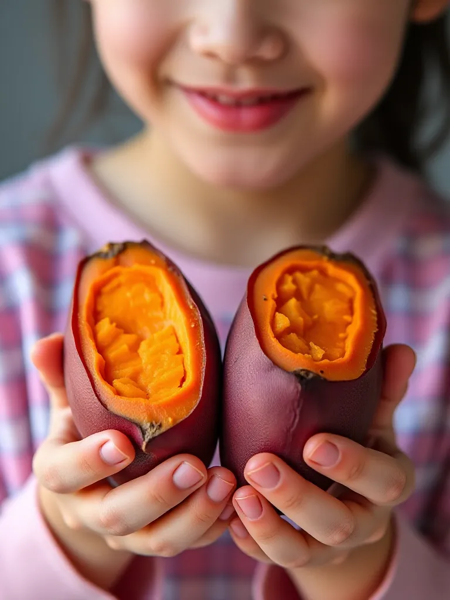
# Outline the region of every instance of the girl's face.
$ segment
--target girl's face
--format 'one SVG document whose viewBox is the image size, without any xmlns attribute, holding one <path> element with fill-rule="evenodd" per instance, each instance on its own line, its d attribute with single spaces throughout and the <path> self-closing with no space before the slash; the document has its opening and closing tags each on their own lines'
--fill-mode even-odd
<svg viewBox="0 0 450 600">
<path fill-rule="evenodd" d="M 410 7 L 410 0 L 91 0 L 99 52 L 105 68 L 115 87 L 134 111 L 152 128 L 154 139 L 162 141 L 200 178 L 216 185 L 250 190 L 274 188 L 288 181 L 312 161 L 344 140 L 352 129 L 374 106 L 386 90 L 396 70 Z"/>
</svg>

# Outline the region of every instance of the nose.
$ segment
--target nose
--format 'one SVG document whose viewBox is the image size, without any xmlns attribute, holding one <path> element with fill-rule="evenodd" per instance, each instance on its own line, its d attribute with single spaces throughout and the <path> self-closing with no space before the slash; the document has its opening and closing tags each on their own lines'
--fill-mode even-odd
<svg viewBox="0 0 450 600">
<path fill-rule="evenodd" d="M 194 22 L 190 31 L 190 45 L 192 50 L 201 55 L 232 65 L 236 65 L 255 60 L 266 61 L 274 61 L 282 57 L 286 50 L 287 43 L 281 31 L 275 26 L 263 17 L 258 7 L 260 0 L 214 0 L 214 2 L 207 0 L 207 7 L 202 15 Z"/>
</svg>

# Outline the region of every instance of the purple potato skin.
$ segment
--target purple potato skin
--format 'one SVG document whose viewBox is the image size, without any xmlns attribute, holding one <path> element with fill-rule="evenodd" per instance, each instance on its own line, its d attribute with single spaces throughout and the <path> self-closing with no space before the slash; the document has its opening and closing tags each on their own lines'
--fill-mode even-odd
<svg viewBox="0 0 450 600">
<path fill-rule="evenodd" d="M 77 338 L 78 324 L 77 320 L 78 308 L 77 296 L 78 284 L 84 260 L 78 270 L 67 327 L 64 339 L 64 375 L 68 400 L 76 427 L 83 438 L 98 432 L 110 429 L 115 429 L 128 436 L 133 443 L 136 453 L 135 459 L 130 465 L 110 479 L 115 486 L 144 475 L 161 463 L 171 457 L 181 453 L 195 454 L 207 467 L 211 462 L 217 445 L 219 429 L 218 421 L 221 407 L 222 369 L 220 345 L 213 321 L 199 296 L 186 280 L 185 281 L 192 298 L 199 309 L 202 319 L 206 360 L 203 383 L 199 401 L 192 413 L 181 422 L 144 444 L 144 436 L 140 427 L 135 423 L 112 413 L 100 401 L 100 388 L 83 362 L 81 348 Z M 171 269 L 179 270 L 171 263 Z"/>
<path fill-rule="evenodd" d="M 374 345 L 378 343 L 377 353 L 367 371 L 356 380 L 339 382 L 326 380 L 308 371 L 288 372 L 275 365 L 263 352 L 257 338 L 252 317 L 246 299 L 244 299 L 233 322 L 227 342 L 224 363 L 224 391 L 220 451 L 221 463 L 236 475 L 239 487 L 247 484 L 243 474 L 246 463 L 254 455 L 263 452 L 269 452 L 277 455 L 307 480 L 325 490 L 331 485 L 332 481 L 309 467 L 303 459 L 303 449 L 308 439 L 318 433 L 325 432 L 343 436 L 360 443 L 364 442 L 381 396 L 383 373 L 381 345 L 382 341 L 376 337 Z"/>
</svg>

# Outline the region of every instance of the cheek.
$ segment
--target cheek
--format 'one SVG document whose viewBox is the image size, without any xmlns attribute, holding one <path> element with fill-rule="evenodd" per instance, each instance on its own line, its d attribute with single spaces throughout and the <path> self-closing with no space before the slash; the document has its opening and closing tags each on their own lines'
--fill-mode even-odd
<svg viewBox="0 0 450 600">
<path fill-rule="evenodd" d="M 117 67 L 123 66 L 134 69 L 156 63 L 159 57 L 163 54 L 168 35 L 169 19 L 169 12 L 163 3 L 152 0 L 145 2 L 138 0 L 98 0 L 93 2 L 94 14 L 94 26 L 98 49 L 107 70 L 114 72 Z"/>
<path fill-rule="evenodd" d="M 379 18 L 351 18 L 321 24 L 321 34 L 311 28 L 308 33 L 309 38 L 310 58 L 323 82 L 324 86 L 337 93 L 349 91 L 354 94 L 382 93 L 396 69 L 403 38 L 403 21 L 398 14 L 397 19 Z"/>
</svg>

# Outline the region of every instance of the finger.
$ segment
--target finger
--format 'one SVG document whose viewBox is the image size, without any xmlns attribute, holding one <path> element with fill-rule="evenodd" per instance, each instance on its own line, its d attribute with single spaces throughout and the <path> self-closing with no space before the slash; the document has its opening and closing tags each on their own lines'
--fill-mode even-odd
<svg viewBox="0 0 450 600">
<path fill-rule="evenodd" d="M 346 438 L 327 434 L 318 434 L 310 439 L 305 446 L 304 457 L 307 463 L 314 469 L 366 498 L 371 502 L 380 506 L 394 506 L 403 502 L 409 497 L 414 488 L 414 468 L 412 462 L 396 448 L 393 456 L 370 448 L 366 448 Z"/>
<path fill-rule="evenodd" d="M 257 561 L 269 564 L 279 563 L 278 561 L 270 559 L 249 533 L 240 518 L 234 518 L 230 524 L 230 533 L 233 540 L 240 550 Z M 322 544 L 307 534 L 303 533 L 303 537 L 307 541 L 311 554 L 309 565 L 314 566 L 326 564 L 331 564 L 340 565 L 348 556 L 350 551 L 327 547 Z M 288 561 L 289 564 L 293 564 L 297 558 L 293 556 L 293 559 Z"/>
<path fill-rule="evenodd" d="M 41 452 L 48 450 L 52 452 L 55 446 L 61 446 L 82 440 L 81 436 L 73 420 L 73 416 L 70 407 L 63 407 L 51 411 L 48 437 L 43 443 L 39 450 Z"/>
<path fill-rule="evenodd" d="M 48 387 L 60 387 L 64 386 L 63 368 L 62 354 L 63 350 L 63 335 L 60 333 L 55 333 L 38 341 L 34 346 L 31 352 L 31 357 L 34 365 L 38 369 L 43 380 Z"/>
<path fill-rule="evenodd" d="M 377 507 L 367 500 L 358 496 L 359 500 L 342 501 L 307 481 L 276 456 L 268 454 L 262 454 L 251 458 L 245 470 L 245 476 L 255 490 L 306 533 L 322 545 L 347 549 L 366 543 L 380 529 L 380 522 L 385 521 L 390 509 Z M 252 512 L 252 504 L 257 505 L 257 497 L 239 500 L 241 510 L 240 517 L 245 514 L 248 519 L 255 520 L 256 511 Z M 237 491 L 234 499 L 241 498 L 241 490 Z M 267 549 L 263 548 L 269 557 L 273 559 Z M 246 512 L 246 507 L 250 503 L 250 512 Z"/>
<path fill-rule="evenodd" d="M 74 507 L 81 522 L 89 528 L 103 535 L 116 536 L 125 536 L 137 531 L 158 519 L 167 512 L 173 509 L 207 481 L 207 470 L 203 463 L 196 457 L 189 455 L 178 455 L 167 460 L 157 466 L 145 475 L 125 483 L 114 489 L 94 487 L 84 490 L 77 500 Z"/>
<path fill-rule="evenodd" d="M 242 487 L 235 493 L 234 498 L 237 513 L 243 525 L 264 555 L 271 561 L 287 569 L 293 569 L 330 562 L 335 559 L 340 550 L 322 543 L 308 535 L 295 529 L 287 522 L 279 516 L 268 501 L 251 487 Z M 256 552 L 245 536 L 241 540 L 237 534 L 238 544 L 255 557 Z"/>
<path fill-rule="evenodd" d="M 131 463 L 135 456 L 135 452 L 132 444 L 126 436 L 116 430 L 107 430 L 88 437 L 80 441 L 73 441 L 67 444 L 63 433 L 61 436 L 49 437 L 38 450 L 33 460 L 33 470 L 40 484 L 47 489 L 58 494 L 68 494 L 87 487 L 118 472 Z"/>
<path fill-rule="evenodd" d="M 237 516 L 232 502 L 231 494 L 227 503 L 223 509 L 217 520 L 207 532 L 200 538 L 192 544 L 191 548 L 200 548 L 211 544 L 217 540 L 229 526 L 232 520 Z"/>
<path fill-rule="evenodd" d="M 247 463 L 244 474 L 248 482 L 274 506 L 301 528 L 325 545 L 334 546 L 341 545 L 351 540 L 355 534 L 359 523 L 350 509 L 338 499 L 304 479 L 279 458 L 274 455 L 264 453 L 255 456 Z M 245 513 L 246 505 L 250 505 L 250 513 L 246 516 L 251 519 L 256 512 L 257 501 L 253 497 L 246 500 L 239 500 L 241 511 Z M 240 489 L 235 495 L 235 500 L 242 497 Z M 256 507 L 254 512 L 251 507 L 253 503 Z"/>
<path fill-rule="evenodd" d="M 187 498 L 175 508 L 149 525 L 133 533 L 113 542 L 117 547 L 131 551 L 137 554 L 168 557 L 177 555 L 187 549 L 193 547 L 216 523 L 216 530 L 214 535 L 222 533 L 227 527 L 227 522 L 218 520 L 229 498 L 234 490 L 236 482 L 232 473 L 219 467 L 211 470 L 208 482 Z"/>
<path fill-rule="evenodd" d="M 220 516 L 207 531 L 204 535 L 203 535 L 196 541 L 192 543 L 190 547 L 191 549 L 198 548 L 202 548 L 212 544 L 218 540 L 222 536 L 224 532 L 228 527 L 231 519 L 221 520 Z M 236 514 L 233 506 L 232 509 L 233 518 L 235 518 Z"/>
<path fill-rule="evenodd" d="M 241 551 L 258 562 L 262 562 L 268 564 L 273 564 L 273 562 L 265 553 L 249 533 L 239 517 L 235 517 L 230 523 L 229 530 L 231 536 L 234 542 Z"/>
<path fill-rule="evenodd" d="M 64 383 L 63 362 L 63 335 L 58 332 L 38 341 L 33 348 L 31 352 L 31 358 L 33 363 L 38 370 L 41 378 L 49 394 L 52 407 L 57 408 L 63 408 L 68 406 Z"/>
<path fill-rule="evenodd" d="M 372 428 L 377 429 L 382 429 L 391 427 L 394 413 L 396 409 L 406 392 L 409 379 L 415 367 L 416 361 L 416 356 L 413 350 L 409 346 L 402 344 L 397 344 L 387 347 L 384 351 L 384 367 L 383 384 L 381 398 L 372 424 Z"/>
<path fill-rule="evenodd" d="M 255 492 L 251 486 L 244 486 L 235 493 L 234 500 L 237 513 L 249 533 L 264 553 L 272 560 L 278 564 L 292 568 L 303 566 L 310 561 L 310 551 L 304 537 L 289 524 L 281 518 L 265 499 Z M 296 563 L 291 564 L 291 560 Z"/>
</svg>

